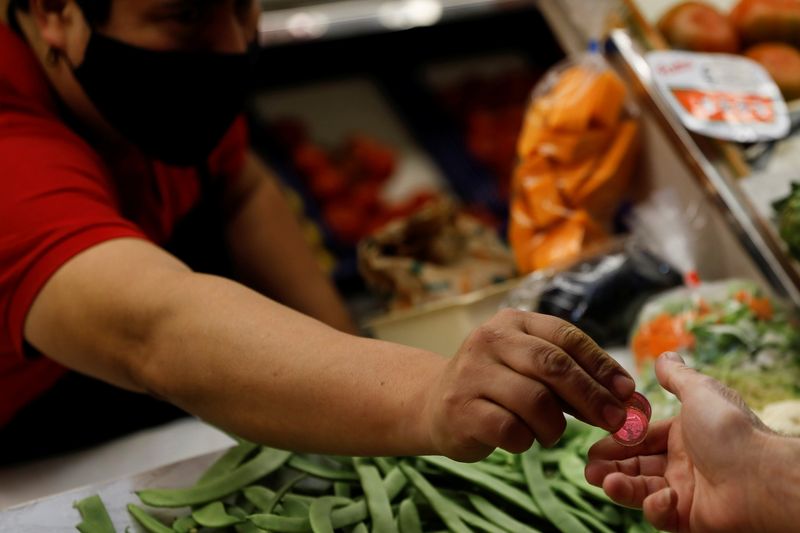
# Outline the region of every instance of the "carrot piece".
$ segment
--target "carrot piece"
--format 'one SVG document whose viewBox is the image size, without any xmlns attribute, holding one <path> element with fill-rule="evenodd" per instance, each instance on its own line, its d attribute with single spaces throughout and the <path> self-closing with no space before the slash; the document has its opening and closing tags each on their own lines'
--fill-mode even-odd
<svg viewBox="0 0 800 533">
<path fill-rule="evenodd" d="M 619 123 L 626 95 L 626 89 L 624 83 L 613 71 L 607 70 L 597 76 L 592 92 L 592 101 L 594 106 L 592 112 L 592 124 L 604 129 L 609 130 L 614 129 Z"/>
<path fill-rule="evenodd" d="M 639 145 L 638 132 L 638 126 L 635 120 L 629 119 L 623 121 L 612 144 L 595 170 L 572 197 L 575 204 L 587 210 L 599 220 L 607 220 L 611 218 L 628 186 L 633 172 Z"/>
<path fill-rule="evenodd" d="M 576 203 L 574 200 L 578 192 L 585 182 L 592 174 L 597 165 L 599 157 L 595 156 L 572 163 L 559 166 L 555 168 L 556 181 L 563 198 L 567 204 L 574 207 Z"/>
<path fill-rule="evenodd" d="M 531 251 L 533 244 L 535 232 L 533 222 L 528 213 L 527 208 L 523 200 L 516 196 L 512 201 L 510 209 L 508 234 L 510 243 L 514 256 L 518 271 L 522 274 L 529 273 L 532 269 L 530 263 Z"/>
<path fill-rule="evenodd" d="M 661 313 L 640 327 L 632 340 L 632 349 L 637 365 L 641 366 L 647 362 L 654 360 L 665 352 L 693 348 L 695 341 L 694 337 L 686 328 L 687 315 L 670 315 L 666 313 Z"/>
<path fill-rule="evenodd" d="M 536 229 L 542 229 L 564 218 L 568 213 L 560 195 L 553 174 L 549 173 L 534 177 L 530 175 L 522 180 L 522 188 L 530 216 Z"/>
</svg>

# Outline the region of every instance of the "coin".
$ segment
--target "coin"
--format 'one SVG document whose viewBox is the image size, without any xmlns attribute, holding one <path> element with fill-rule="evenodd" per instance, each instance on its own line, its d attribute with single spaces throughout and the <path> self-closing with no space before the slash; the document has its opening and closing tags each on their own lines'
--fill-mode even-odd
<svg viewBox="0 0 800 533">
<path fill-rule="evenodd" d="M 627 416 L 624 424 L 613 436 L 614 440 L 618 443 L 625 446 L 635 446 L 643 442 L 647 434 L 649 422 L 645 413 L 635 407 L 629 406 L 627 409 Z"/>
</svg>

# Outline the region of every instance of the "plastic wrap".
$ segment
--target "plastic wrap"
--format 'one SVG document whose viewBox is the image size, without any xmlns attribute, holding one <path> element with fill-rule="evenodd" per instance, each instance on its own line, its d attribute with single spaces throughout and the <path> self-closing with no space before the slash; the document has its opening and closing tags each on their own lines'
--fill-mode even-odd
<svg viewBox="0 0 800 533">
<path fill-rule="evenodd" d="M 625 344 L 639 312 L 648 297 L 680 284 L 681 276 L 668 264 L 631 241 L 626 244 L 616 243 L 613 250 L 584 260 L 563 271 L 548 274 L 542 271 L 531 274 L 509 294 L 505 302 L 506 306 L 529 311 L 535 311 L 560 317 L 578 326 L 600 344 L 606 346 Z"/>
<path fill-rule="evenodd" d="M 779 302 L 767 297 L 757 285 L 745 280 L 724 280 L 676 289 L 655 297 L 642 309 L 631 339 L 631 349 L 638 367 L 643 376 L 649 377 L 650 386 L 644 388 L 648 392 L 659 388 L 649 368 L 654 360 L 664 351 L 676 351 L 683 355 L 689 365 L 721 381 L 739 392 L 751 407 L 758 409 L 775 402 L 800 397 L 800 331 L 793 315 Z"/>
<path fill-rule="evenodd" d="M 624 84 L 598 53 L 588 53 L 559 64 L 549 71 L 533 91 L 518 144 L 518 163 L 512 178 L 509 235 L 519 272 L 525 273 L 568 263 L 590 248 L 608 240 L 613 217 L 629 188 L 639 147 L 638 122 L 629 109 L 628 95 Z"/>
</svg>

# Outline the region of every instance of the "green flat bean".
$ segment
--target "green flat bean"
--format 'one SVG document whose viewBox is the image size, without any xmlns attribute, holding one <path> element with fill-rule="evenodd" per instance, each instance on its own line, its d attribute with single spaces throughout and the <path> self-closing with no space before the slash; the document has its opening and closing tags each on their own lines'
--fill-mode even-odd
<svg viewBox="0 0 800 533">
<path fill-rule="evenodd" d="M 416 505 L 411 498 L 405 498 L 400 504 L 398 515 L 398 528 L 400 533 L 422 533 L 422 525 Z"/>
<path fill-rule="evenodd" d="M 307 458 L 299 455 L 294 455 L 288 461 L 287 465 L 295 469 L 309 474 L 318 478 L 336 481 L 358 481 L 358 477 L 356 473 L 351 470 L 339 470 L 315 463 Z"/>
<path fill-rule="evenodd" d="M 242 493 L 247 501 L 260 511 L 263 512 L 268 508 L 275 496 L 275 492 L 260 485 L 254 485 L 242 488 Z M 314 498 L 302 495 L 289 493 L 284 495 L 283 500 L 288 500 L 304 502 L 309 505 Z"/>
<path fill-rule="evenodd" d="M 460 463 L 444 457 L 432 456 L 423 456 L 421 459 L 434 465 L 445 471 L 467 480 L 499 496 L 538 517 L 545 516 L 528 494 L 478 469 L 471 465 Z"/>
<path fill-rule="evenodd" d="M 334 490 L 334 495 L 340 497 L 351 498 L 351 485 L 346 482 L 335 482 L 333 486 Z"/>
<path fill-rule="evenodd" d="M 309 520 L 313 533 L 334 533 L 334 527 L 332 521 L 332 512 L 334 507 L 338 505 L 346 505 L 350 503 L 350 500 L 333 496 L 323 496 L 315 500 L 311 505 L 309 511 Z"/>
<path fill-rule="evenodd" d="M 251 522 L 247 521 L 236 525 L 234 527 L 236 533 L 269 533 L 268 531 L 263 529 L 259 528 Z"/>
<path fill-rule="evenodd" d="M 524 476 L 519 471 L 511 470 L 506 466 L 494 464 L 486 462 L 480 462 L 472 464 L 475 468 L 502 480 L 517 484 L 524 485 L 525 481 Z"/>
<path fill-rule="evenodd" d="M 333 524 L 336 529 L 355 524 L 366 519 L 368 515 L 367 505 L 365 501 L 361 500 L 339 509 L 334 510 L 332 514 L 332 520 Z M 384 487 L 390 501 L 399 495 L 407 483 L 406 477 L 399 467 L 395 467 L 383 480 Z"/>
<path fill-rule="evenodd" d="M 81 533 L 116 533 L 115 527 L 109 516 L 106 508 L 99 495 L 93 495 L 74 503 L 73 507 L 77 509 L 82 519 L 81 523 L 77 524 L 76 527 Z"/>
<path fill-rule="evenodd" d="M 581 491 L 571 483 L 560 480 L 554 479 L 549 481 L 553 490 L 565 497 L 572 504 L 587 513 L 592 515 L 599 520 L 607 523 L 611 525 L 618 525 L 622 523 L 622 516 L 614 509 L 616 514 L 610 515 L 599 510 L 581 496 Z"/>
<path fill-rule="evenodd" d="M 381 478 L 378 468 L 369 463 L 365 460 L 356 458 L 354 461 L 355 468 L 360 480 L 362 488 L 367 504 L 372 523 L 372 529 L 373 533 L 398 533 L 392 512 L 389 498 Z"/>
<path fill-rule="evenodd" d="M 496 448 L 485 460 L 495 464 L 505 465 L 514 464 L 516 463 L 516 456 L 509 452 L 500 448 Z"/>
<path fill-rule="evenodd" d="M 465 524 L 469 525 L 486 532 L 487 533 L 508 533 L 505 529 L 468 510 L 452 500 L 445 498 Z"/>
<path fill-rule="evenodd" d="M 279 514 L 286 516 L 297 517 L 307 517 L 310 505 L 311 504 L 301 501 L 286 499 L 283 503 L 283 512 Z"/>
<path fill-rule="evenodd" d="M 127 510 L 145 530 L 151 533 L 174 533 L 172 528 L 168 527 L 152 516 L 143 509 L 133 504 L 127 504 Z"/>
<path fill-rule="evenodd" d="M 362 522 L 358 524 L 352 529 L 351 533 L 369 533 L 369 529 L 367 527 L 365 523 Z"/>
<path fill-rule="evenodd" d="M 447 500 L 425 479 L 423 475 L 407 464 L 401 463 L 399 466 L 403 473 L 408 479 L 423 495 L 448 528 L 454 533 L 468 533 L 472 531 L 461 519 L 451 503 Z"/>
<path fill-rule="evenodd" d="M 308 517 L 292 517 L 260 513 L 247 516 L 247 520 L 259 528 L 271 531 L 283 533 L 305 533 L 311 531 L 311 526 Z"/>
<path fill-rule="evenodd" d="M 568 507 L 567 511 L 571 514 L 579 518 L 588 525 L 593 527 L 601 533 L 616 533 L 604 523 L 591 514 L 590 514 L 578 509 Z"/>
<path fill-rule="evenodd" d="M 393 468 L 397 466 L 397 462 L 395 458 L 379 457 L 375 457 L 373 460 L 380 470 L 383 476 L 387 475 L 391 472 Z"/>
<path fill-rule="evenodd" d="M 562 476 L 573 485 L 584 492 L 603 502 L 608 502 L 613 503 L 611 499 L 598 487 L 593 486 L 586 481 L 584 473 L 586 464 L 574 453 L 564 453 L 560 458 L 558 462 L 558 469 Z"/>
<path fill-rule="evenodd" d="M 307 473 L 300 473 L 286 482 L 272 497 L 264 509 L 261 509 L 264 513 L 271 514 L 276 506 L 287 493 L 300 481 L 307 477 Z"/>
<path fill-rule="evenodd" d="M 531 495 L 547 519 L 558 529 L 564 533 L 590 533 L 590 530 L 572 515 L 567 510 L 551 490 L 545 477 L 541 462 L 535 453 L 541 446 L 535 442 L 534 447 L 523 453 L 521 459 L 523 470 Z"/>
<path fill-rule="evenodd" d="M 154 507 L 179 507 L 197 505 L 220 499 L 225 497 L 273 472 L 285 464 L 292 454 L 287 451 L 267 448 L 263 448 L 256 457 L 234 469 L 205 483 L 188 488 L 180 489 L 158 489 L 144 490 L 137 493 L 143 502 Z"/>
<path fill-rule="evenodd" d="M 228 450 L 221 456 L 201 475 L 196 484 L 203 484 L 235 469 L 252 452 L 260 446 L 256 444 L 248 441 L 240 440 L 239 443 Z"/>
<path fill-rule="evenodd" d="M 191 515 L 187 515 L 176 519 L 172 525 L 172 530 L 176 533 L 190 533 L 197 530 L 198 524 Z"/>
<path fill-rule="evenodd" d="M 231 526 L 243 522 L 243 518 L 237 517 L 227 513 L 224 505 L 221 501 L 217 501 L 208 504 L 192 513 L 192 516 L 197 523 L 205 527 L 214 528 L 222 528 Z"/>
<path fill-rule="evenodd" d="M 517 520 L 500 509 L 483 497 L 475 494 L 468 494 L 468 498 L 470 502 L 481 515 L 501 527 L 512 533 L 541 533 L 540 531 L 525 524 Z"/>
</svg>

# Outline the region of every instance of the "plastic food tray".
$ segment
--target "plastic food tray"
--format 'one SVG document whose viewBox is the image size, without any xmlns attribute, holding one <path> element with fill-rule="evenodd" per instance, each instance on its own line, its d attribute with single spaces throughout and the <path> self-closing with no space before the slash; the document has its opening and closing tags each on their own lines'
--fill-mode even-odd
<svg viewBox="0 0 800 533">
<path fill-rule="evenodd" d="M 369 321 L 364 325 L 379 339 L 428 350 L 445 355 L 453 355 L 472 331 L 478 326 L 490 319 L 501 307 L 503 301 L 510 290 L 520 283 L 520 279 L 514 279 L 466 294 L 422 305 L 409 310 L 395 311 Z"/>
</svg>

